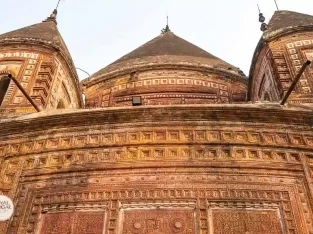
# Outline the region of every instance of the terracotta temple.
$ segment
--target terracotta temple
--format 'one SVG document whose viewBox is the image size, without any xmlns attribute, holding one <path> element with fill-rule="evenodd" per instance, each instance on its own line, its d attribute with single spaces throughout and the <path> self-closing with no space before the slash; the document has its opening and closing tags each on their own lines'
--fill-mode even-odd
<svg viewBox="0 0 313 234">
<path fill-rule="evenodd" d="M 267 25 L 255 50 L 248 77 L 238 68 L 207 52 L 176 35 L 168 26 L 155 38 L 80 82 L 70 53 L 57 27 L 56 12 L 40 23 L 0 35 L 0 192 L 14 200 L 15 212 L 11 219 L 0 224 L 0 234 L 313 234 L 313 67 L 308 66 L 284 106 L 280 102 L 304 63 L 313 59 L 313 16 L 289 11 L 276 11 Z M 10 74 L 15 78 L 38 108 L 39 113 L 12 80 L 7 78 Z"/>
</svg>

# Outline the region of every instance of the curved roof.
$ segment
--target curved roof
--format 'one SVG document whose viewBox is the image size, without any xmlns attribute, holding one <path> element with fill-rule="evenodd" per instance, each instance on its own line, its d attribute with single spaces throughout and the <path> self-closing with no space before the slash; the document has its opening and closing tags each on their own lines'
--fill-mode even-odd
<svg viewBox="0 0 313 234">
<path fill-rule="evenodd" d="M 140 67 L 147 65 L 160 65 L 173 64 L 202 66 L 204 67 L 224 70 L 235 75 L 244 76 L 240 69 L 233 66 L 206 51 L 179 37 L 172 32 L 170 31 L 158 36 L 131 52 L 122 57 L 108 66 L 93 74 L 91 80 L 93 80 L 123 70 Z"/>
<path fill-rule="evenodd" d="M 42 42 L 59 48 L 64 51 L 69 58 L 71 58 L 70 53 L 57 27 L 56 21 L 54 19 L 48 18 L 48 19 L 40 23 L 29 26 L 5 33 L 0 35 L 0 42 L 21 41 L 25 42 L 26 41 L 30 41 L 28 42 L 35 41 Z"/>
<path fill-rule="evenodd" d="M 175 35 L 175 34 L 171 32 L 167 32 L 158 36 L 131 52 L 111 64 L 119 63 L 128 60 L 145 57 L 150 56 L 174 55 L 181 56 L 189 56 L 205 58 L 210 59 L 219 60 L 218 58 L 202 49 Z"/>
<path fill-rule="evenodd" d="M 313 27 L 313 16 L 296 12 L 290 11 L 276 11 L 269 22 L 267 31 L 264 34 L 264 38 L 268 40 L 269 39 L 273 37 L 278 36 L 283 33 L 285 33 L 291 31 L 296 31 L 300 29 L 304 29 L 308 27 Z"/>
</svg>

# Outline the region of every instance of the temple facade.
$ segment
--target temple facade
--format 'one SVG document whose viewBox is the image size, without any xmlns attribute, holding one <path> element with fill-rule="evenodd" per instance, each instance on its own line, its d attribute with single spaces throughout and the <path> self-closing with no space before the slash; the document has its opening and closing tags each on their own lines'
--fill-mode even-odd
<svg viewBox="0 0 313 234">
<path fill-rule="evenodd" d="M 287 11 L 276 11 L 268 24 L 256 48 L 248 77 L 238 68 L 226 62 L 179 37 L 167 27 L 155 38 L 80 82 L 69 51 L 57 27 L 56 10 L 47 19 L 40 23 L 0 35 L 0 192 L 13 200 L 15 207 L 14 214 L 10 220 L 0 223 L 0 234 L 210 234 L 313 234 L 313 67 L 307 67 L 285 105 L 279 104 L 304 63 L 313 59 L 313 16 Z M 39 110 L 37 111 L 9 76 L 13 76 L 20 84 Z"/>
</svg>

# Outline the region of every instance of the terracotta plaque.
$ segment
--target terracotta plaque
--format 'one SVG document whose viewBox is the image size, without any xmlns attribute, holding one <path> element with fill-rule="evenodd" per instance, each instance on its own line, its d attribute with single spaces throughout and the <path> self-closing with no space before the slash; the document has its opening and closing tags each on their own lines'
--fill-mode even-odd
<svg viewBox="0 0 313 234">
<path fill-rule="evenodd" d="M 103 234 L 104 226 L 104 213 L 99 211 L 100 212 L 90 212 L 69 212 L 45 214 L 43 217 L 43 221 L 41 229 L 40 234 L 82 234 Z"/>
<path fill-rule="evenodd" d="M 103 212 L 79 212 L 81 213 L 77 213 L 75 221 L 73 234 L 83 234 L 81 233 L 88 234 L 101 234 L 103 233 L 104 225 L 104 216 Z"/>
<path fill-rule="evenodd" d="M 60 234 L 58 233 L 67 234 L 71 234 L 71 224 L 73 220 L 74 216 L 74 213 L 52 213 L 50 214 L 46 214 L 43 216 L 43 220 L 42 227 L 40 233 L 41 234 Z"/>
<path fill-rule="evenodd" d="M 227 209 L 223 210 L 221 209 L 212 210 L 213 226 L 213 234 L 234 234 L 232 233 L 240 234 L 283 234 L 282 227 L 279 219 L 278 212 L 274 210 L 251 210 Z"/>
<path fill-rule="evenodd" d="M 160 209 L 153 209 L 149 210 L 130 210 L 124 212 L 123 234 L 182 234 L 194 234 L 196 233 L 195 229 L 194 212 L 193 210 L 182 210 Z"/>
</svg>

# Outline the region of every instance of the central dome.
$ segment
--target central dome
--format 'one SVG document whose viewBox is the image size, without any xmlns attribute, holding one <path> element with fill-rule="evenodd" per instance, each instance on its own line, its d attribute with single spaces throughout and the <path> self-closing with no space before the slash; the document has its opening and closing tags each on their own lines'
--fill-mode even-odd
<svg viewBox="0 0 313 234">
<path fill-rule="evenodd" d="M 177 36 L 173 32 L 169 31 L 156 37 L 133 51 L 125 55 L 116 61 L 92 75 L 92 79 L 107 75 L 119 70 L 143 66 L 147 64 L 151 65 L 170 64 L 176 63 L 180 64 L 201 66 L 213 69 L 222 70 L 241 76 L 243 76 L 241 70 L 226 62 L 213 55 L 193 44 Z"/>
<path fill-rule="evenodd" d="M 158 36 L 104 68 L 94 74 L 86 80 L 82 81 L 82 85 L 86 87 L 85 95 L 89 103 L 95 103 L 99 107 L 110 106 L 131 105 L 131 100 L 134 95 L 142 97 L 145 105 L 164 104 L 202 104 L 221 102 L 244 101 L 247 81 L 242 71 L 191 43 L 177 36 L 172 31 L 168 31 Z M 105 99 L 102 95 L 108 95 Z"/>
</svg>

